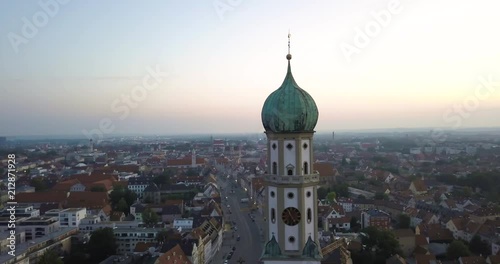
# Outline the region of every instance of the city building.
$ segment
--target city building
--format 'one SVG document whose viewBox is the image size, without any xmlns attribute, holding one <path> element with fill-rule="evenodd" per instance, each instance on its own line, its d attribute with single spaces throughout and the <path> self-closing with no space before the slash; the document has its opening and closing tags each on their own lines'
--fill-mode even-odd
<svg viewBox="0 0 500 264">
<path fill-rule="evenodd" d="M 361 214 L 361 222 L 362 228 L 366 228 L 367 227 L 372 226 L 376 227 L 380 229 L 386 229 L 384 230 L 390 229 L 391 217 L 386 213 L 382 211 L 375 209 L 368 209 L 370 210 L 363 211 Z"/>
<path fill-rule="evenodd" d="M 152 183 L 153 178 L 151 177 L 139 176 L 141 177 L 132 177 L 128 179 L 128 189 L 129 189 L 135 193 L 136 193 L 138 198 L 142 198 L 143 196 L 144 191 L 148 185 Z"/>
<path fill-rule="evenodd" d="M 139 242 L 143 242 L 147 243 L 156 241 L 156 234 L 162 229 L 158 228 L 116 228 L 113 230 L 115 235 L 117 246 L 118 244 L 117 253 L 122 254 L 133 253 L 137 243 Z"/>
<path fill-rule="evenodd" d="M 309 94 L 298 86 L 292 75 L 290 61 L 292 57 L 290 53 L 286 57 L 288 61 L 288 69 L 285 79 L 280 87 L 268 96 L 263 106 L 261 116 L 267 139 L 267 166 L 269 170 L 265 178 L 267 204 L 265 212 L 265 217 L 267 222 L 265 233 L 265 244 L 261 260 L 264 264 L 277 263 L 297 263 L 319 264 L 323 256 L 318 241 L 317 190 L 320 177 L 313 167 L 313 139 L 314 131 L 318 118 L 318 110 L 314 100 Z"/>
<path fill-rule="evenodd" d="M 86 217 L 87 213 L 87 212 L 86 208 L 68 208 L 66 209 L 54 209 L 46 211 L 45 214 L 47 216 L 53 216 L 58 217 L 60 224 L 61 227 L 78 227 L 82 219 Z"/>
</svg>

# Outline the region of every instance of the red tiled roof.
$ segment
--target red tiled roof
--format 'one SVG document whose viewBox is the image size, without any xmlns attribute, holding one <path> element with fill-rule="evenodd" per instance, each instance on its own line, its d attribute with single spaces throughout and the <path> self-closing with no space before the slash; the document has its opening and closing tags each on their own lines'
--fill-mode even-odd
<svg viewBox="0 0 500 264">
<path fill-rule="evenodd" d="M 431 262 L 436 260 L 436 257 L 433 255 L 432 254 L 430 255 L 416 254 L 415 256 L 416 264 L 430 264 Z"/>
<path fill-rule="evenodd" d="M 467 257 L 461 257 L 458 259 L 462 261 L 460 262 L 463 264 L 486 264 L 486 260 L 481 256 L 469 256 Z"/>
<path fill-rule="evenodd" d="M 86 184 L 86 186 L 90 191 L 92 187 L 104 187 L 105 190 L 108 191 L 112 190 L 113 186 L 113 182 L 112 181 L 108 179 L 109 180 L 105 180 L 97 181 L 92 183 Z"/>
<path fill-rule="evenodd" d="M 491 264 L 500 264 L 500 255 L 498 254 L 496 255 L 491 255 L 488 257 L 490 261 Z"/>
<path fill-rule="evenodd" d="M 81 183 L 76 179 L 72 179 L 68 180 L 59 182 L 50 189 L 53 191 L 60 191 L 69 192 L 72 186 L 76 184 Z"/>
<path fill-rule="evenodd" d="M 148 243 L 144 242 L 137 242 L 136 246 L 135 247 L 134 252 L 140 253 L 145 252 L 151 247 L 154 247 L 155 245 L 155 243 L 151 242 Z"/>
<path fill-rule="evenodd" d="M 424 182 L 420 179 L 417 179 L 412 182 L 415 188 L 418 192 L 422 192 L 427 191 L 427 188 Z"/>
<path fill-rule="evenodd" d="M 332 164 L 331 163 L 327 163 L 323 162 L 321 163 L 314 163 L 313 165 L 313 169 L 319 173 L 320 177 L 334 176 L 334 168 Z"/>
<path fill-rule="evenodd" d="M 19 203 L 56 203 L 63 202 L 67 197 L 67 193 L 65 192 L 34 192 L 30 193 L 18 193 L 15 198 L 15 201 Z"/>
<path fill-rule="evenodd" d="M 427 239 L 424 235 L 420 234 L 421 235 L 415 235 L 415 245 L 418 246 L 423 246 L 428 245 L 428 243 Z"/>
<path fill-rule="evenodd" d="M 108 194 L 105 192 L 95 192 L 85 191 L 83 192 L 71 192 L 68 198 L 67 197 L 67 202 L 66 207 L 85 207 L 88 209 L 95 209 L 102 208 L 109 204 L 108 201 Z"/>
</svg>

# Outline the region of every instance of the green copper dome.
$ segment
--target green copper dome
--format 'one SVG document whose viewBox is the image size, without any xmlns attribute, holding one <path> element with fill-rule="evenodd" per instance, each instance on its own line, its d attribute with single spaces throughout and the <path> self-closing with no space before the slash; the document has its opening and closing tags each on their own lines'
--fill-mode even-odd
<svg viewBox="0 0 500 264">
<path fill-rule="evenodd" d="M 263 125 L 266 131 L 277 133 L 302 132 L 313 132 L 317 122 L 319 113 L 316 105 L 312 97 L 305 91 L 298 86 L 293 77 L 290 64 L 291 55 L 287 54 L 288 64 L 288 68 L 286 76 L 280 88 L 269 95 L 264 104 L 262 110 L 261 117 Z"/>
</svg>

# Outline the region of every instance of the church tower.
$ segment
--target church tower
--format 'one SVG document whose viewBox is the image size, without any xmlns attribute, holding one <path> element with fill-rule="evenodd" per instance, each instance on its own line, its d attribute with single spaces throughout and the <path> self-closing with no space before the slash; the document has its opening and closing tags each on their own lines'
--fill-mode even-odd
<svg viewBox="0 0 500 264">
<path fill-rule="evenodd" d="M 313 139 L 314 131 L 318 118 L 318 109 L 312 97 L 304 90 L 299 87 L 292 76 L 290 61 L 292 57 L 290 53 L 290 34 L 289 36 L 289 52 L 286 57 L 288 61 L 288 67 L 285 79 L 280 87 L 268 96 L 263 106 L 261 116 L 267 139 L 268 173 L 265 177 L 267 206 L 264 210 L 266 222 L 265 238 L 266 242 L 261 259 L 265 264 L 278 263 L 288 263 L 319 264 L 322 258 L 318 240 L 317 195 L 319 176 L 313 169 Z"/>
</svg>

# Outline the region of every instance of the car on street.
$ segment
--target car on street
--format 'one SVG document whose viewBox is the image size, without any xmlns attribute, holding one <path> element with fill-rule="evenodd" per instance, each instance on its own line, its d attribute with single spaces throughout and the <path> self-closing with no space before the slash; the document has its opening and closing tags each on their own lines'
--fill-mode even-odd
<svg viewBox="0 0 500 264">
<path fill-rule="evenodd" d="M 237 241 L 240 241 L 240 236 L 238 234 Z"/>
</svg>

